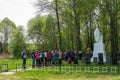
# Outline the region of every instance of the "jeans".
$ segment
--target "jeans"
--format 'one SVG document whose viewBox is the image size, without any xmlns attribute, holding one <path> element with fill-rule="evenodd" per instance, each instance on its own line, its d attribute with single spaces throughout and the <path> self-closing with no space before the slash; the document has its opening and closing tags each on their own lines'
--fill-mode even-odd
<svg viewBox="0 0 120 80">
<path fill-rule="evenodd" d="M 23 69 L 27 68 L 26 67 L 26 58 L 23 58 Z"/>
<path fill-rule="evenodd" d="M 55 65 L 58 65 L 59 63 L 59 58 L 57 57 L 55 57 Z"/>
<path fill-rule="evenodd" d="M 32 58 L 32 68 L 36 67 L 35 66 L 35 58 Z"/>
</svg>

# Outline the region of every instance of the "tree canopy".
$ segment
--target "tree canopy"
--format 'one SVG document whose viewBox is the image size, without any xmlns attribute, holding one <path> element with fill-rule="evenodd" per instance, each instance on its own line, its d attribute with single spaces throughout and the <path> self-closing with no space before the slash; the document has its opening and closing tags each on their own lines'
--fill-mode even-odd
<svg viewBox="0 0 120 80">
<path fill-rule="evenodd" d="M 112 60 L 112 64 L 117 64 L 117 60 L 119 59 L 120 51 L 120 8 L 120 0 L 37 0 L 37 2 L 34 6 L 36 7 L 37 11 L 37 16 L 34 17 L 28 21 L 27 30 L 27 36 L 24 36 L 24 35 L 19 27 L 16 28 L 16 25 L 12 21 L 7 18 L 3 19 L 0 23 L 0 30 L 4 35 L 4 46 L 9 45 L 8 43 L 10 38 L 10 45 L 12 44 L 16 45 L 17 41 L 21 40 L 24 43 L 20 43 L 23 44 L 27 42 L 20 36 L 23 36 L 30 40 L 32 40 L 32 43 L 28 43 L 26 44 L 31 44 L 35 46 L 37 50 L 38 49 L 44 50 L 53 49 L 59 49 L 63 50 L 70 49 L 74 49 L 78 50 L 85 51 L 89 48 L 93 51 L 93 44 L 95 43 L 94 36 L 94 29 L 98 27 L 103 36 L 103 41 L 105 44 L 105 49 L 107 53 L 107 54 Z M 14 42 L 14 41 L 18 35 L 18 39 Z M 11 52 L 14 52 L 11 46 Z M 23 47 L 20 47 L 20 51 Z M 16 30 L 14 33 L 14 29 Z M 12 37 L 10 36 L 13 35 Z"/>
</svg>

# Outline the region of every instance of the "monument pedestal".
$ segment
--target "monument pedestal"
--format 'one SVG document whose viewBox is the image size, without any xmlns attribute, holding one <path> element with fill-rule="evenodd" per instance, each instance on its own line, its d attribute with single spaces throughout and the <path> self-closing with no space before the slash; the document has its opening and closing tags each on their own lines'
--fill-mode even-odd
<svg viewBox="0 0 120 80">
<path fill-rule="evenodd" d="M 94 46 L 93 55 L 91 59 L 91 62 L 106 62 L 106 54 L 104 46 L 104 43 L 95 43 Z M 102 55 L 102 56 L 101 57 L 101 55 Z"/>
</svg>

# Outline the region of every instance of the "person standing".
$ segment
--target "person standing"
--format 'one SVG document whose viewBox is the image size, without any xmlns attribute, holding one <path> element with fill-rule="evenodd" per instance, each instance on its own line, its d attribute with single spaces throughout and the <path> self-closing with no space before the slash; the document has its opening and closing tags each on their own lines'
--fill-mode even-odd
<svg viewBox="0 0 120 80">
<path fill-rule="evenodd" d="M 41 54 L 41 66 L 44 66 L 44 51 L 42 51 Z"/>
<path fill-rule="evenodd" d="M 32 68 L 35 68 L 35 58 L 36 58 L 35 54 L 35 50 L 33 50 L 32 53 Z"/>
<path fill-rule="evenodd" d="M 59 63 L 59 51 L 57 50 L 55 50 L 55 65 L 57 66 Z"/>
<path fill-rule="evenodd" d="M 93 50 L 90 50 L 90 60 L 92 58 L 93 54 Z"/>
<path fill-rule="evenodd" d="M 51 53 L 52 53 L 52 65 L 54 65 L 55 61 L 55 53 L 53 49 Z"/>
<path fill-rule="evenodd" d="M 47 52 L 47 56 L 48 66 L 51 66 L 52 54 L 50 50 Z"/>
<path fill-rule="evenodd" d="M 82 51 L 80 49 L 78 52 L 79 59 L 82 60 Z"/>
<path fill-rule="evenodd" d="M 40 67 L 40 55 L 38 51 L 37 51 L 35 55 L 36 59 L 36 66 L 39 67 Z"/>
<path fill-rule="evenodd" d="M 67 61 L 70 56 L 70 51 L 68 50 L 67 49 L 65 53 L 65 57 L 66 63 Z"/>
<path fill-rule="evenodd" d="M 60 66 L 62 62 L 62 53 L 60 49 L 58 53 L 59 57 L 58 55 L 59 61 Z"/>
<path fill-rule="evenodd" d="M 71 49 L 70 54 L 71 61 L 74 61 L 75 53 L 74 49 Z"/>
<path fill-rule="evenodd" d="M 24 49 L 22 53 L 21 53 L 23 61 L 22 68 L 25 69 L 26 69 L 26 57 L 27 59 L 26 49 Z"/>
</svg>

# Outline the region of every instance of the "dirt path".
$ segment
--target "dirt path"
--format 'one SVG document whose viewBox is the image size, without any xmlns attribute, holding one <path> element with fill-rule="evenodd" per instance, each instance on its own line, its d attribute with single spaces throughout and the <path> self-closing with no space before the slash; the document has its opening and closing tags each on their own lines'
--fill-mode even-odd
<svg viewBox="0 0 120 80">
<path fill-rule="evenodd" d="M 33 68 L 31 67 L 24 69 L 21 68 L 16 70 L 17 69 L 6 71 L 8 72 L 0 72 L 0 75 L 11 75 L 16 73 L 17 72 L 22 72 L 28 70 L 39 70 L 41 68 L 46 68 L 44 66 L 42 67 L 36 68 L 38 67 Z"/>
<path fill-rule="evenodd" d="M 12 70 L 5 72 L 1 72 L 0 74 L 5 75 L 11 75 L 17 72 L 19 71 L 19 72 L 24 70 L 20 69 L 17 69 L 17 71 L 16 70 L 15 68 L 14 70 Z"/>
</svg>

